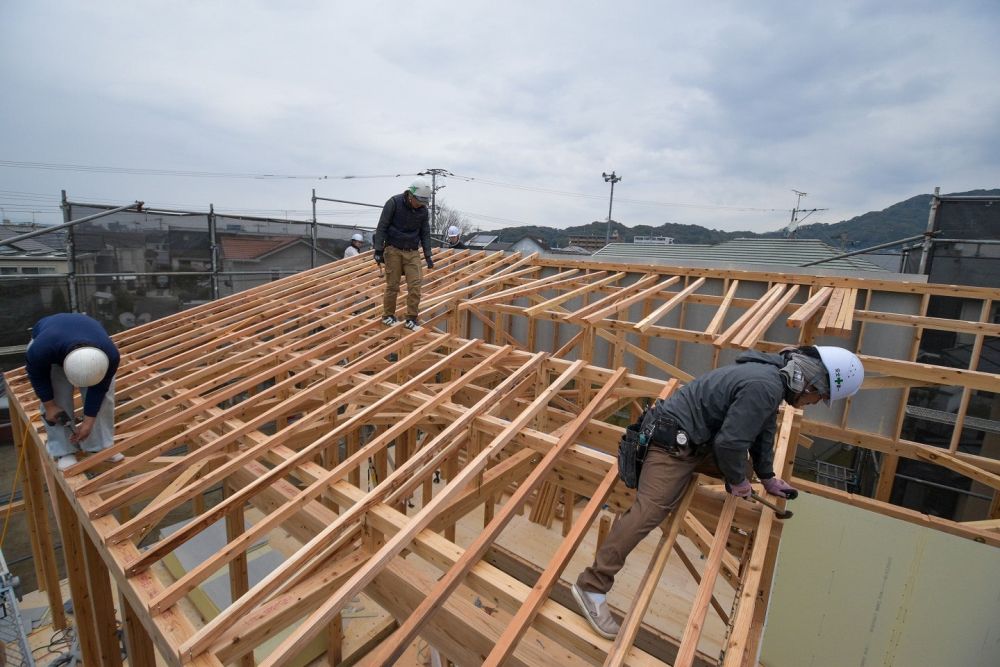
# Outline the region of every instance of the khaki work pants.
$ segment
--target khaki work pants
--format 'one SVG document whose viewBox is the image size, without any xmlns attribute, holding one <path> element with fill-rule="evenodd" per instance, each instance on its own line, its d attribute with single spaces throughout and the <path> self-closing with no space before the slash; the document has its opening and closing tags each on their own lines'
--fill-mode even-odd
<svg viewBox="0 0 1000 667">
<path fill-rule="evenodd" d="M 422 283 L 421 255 L 419 250 L 401 250 L 395 247 L 386 245 L 383 252 L 386 274 L 386 284 L 383 300 L 383 316 L 395 316 L 396 305 L 401 278 L 405 273 L 407 287 L 406 308 L 406 319 L 418 320 Z"/>
<path fill-rule="evenodd" d="M 708 452 L 688 459 L 674 458 L 658 447 L 650 447 L 642 468 L 635 503 L 615 521 L 604 542 L 597 552 L 594 564 L 582 571 L 577 580 L 577 584 L 583 591 L 606 594 L 613 587 L 615 575 L 622 569 L 629 554 L 651 531 L 662 523 L 679 501 L 696 471 L 712 468 L 714 461 Z"/>
</svg>

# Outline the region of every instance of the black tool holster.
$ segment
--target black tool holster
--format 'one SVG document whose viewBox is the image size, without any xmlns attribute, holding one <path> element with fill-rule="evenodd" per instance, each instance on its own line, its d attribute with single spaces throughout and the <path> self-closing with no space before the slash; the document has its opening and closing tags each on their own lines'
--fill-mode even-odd
<svg viewBox="0 0 1000 667">
<path fill-rule="evenodd" d="M 645 436 L 650 445 L 662 449 L 674 458 L 687 459 L 694 455 L 695 449 L 685 434 L 679 439 L 678 434 L 684 433 L 672 419 L 665 417 L 657 417 L 648 412 L 642 423 L 641 431 Z"/>
</svg>

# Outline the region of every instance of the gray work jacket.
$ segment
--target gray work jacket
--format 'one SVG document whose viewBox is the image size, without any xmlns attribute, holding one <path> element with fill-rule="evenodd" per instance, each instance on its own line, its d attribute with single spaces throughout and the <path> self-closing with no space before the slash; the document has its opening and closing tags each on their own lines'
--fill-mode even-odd
<svg viewBox="0 0 1000 667">
<path fill-rule="evenodd" d="M 658 400 L 651 410 L 654 416 L 672 418 L 699 448 L 711 446 L 720 470 L 730 484 L 737 484 L 745 480 L 745 462 L 749 452 L 757 476 L 762 479 L 773 477 L 773 447 L 777 410 L 785 396 L 785 383 L 779 371 L 786 363 L 781 355 L 748 351 L 737 358 L 735 363 L 706 373 L 685 385 L 666 400 Z"/>
</svg>

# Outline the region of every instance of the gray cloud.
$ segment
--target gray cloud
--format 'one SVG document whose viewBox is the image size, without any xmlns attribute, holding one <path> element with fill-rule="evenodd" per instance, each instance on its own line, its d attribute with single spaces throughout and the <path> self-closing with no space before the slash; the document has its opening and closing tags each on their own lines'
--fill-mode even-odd
<svg viewBox="0 0 1000 667">
<path fill-rule="evenodd" d="M 946 192 L 998 185 L 1000 89 L 993 83 L 1000 55 L 993 29 L 1000 15 L 996 2 L 847 2 L 818 7 L 780 3 L 723 3 L 697 8 L 687 3 L 427 3 L 405 7 L 392 3 L 109 3 L 11 1 L 0 7 L 7 37 L 0 47 L 0 77 L 7 102 L 0 110 L 0 158 L 10 160 L 228 172 L 347 175 L 409 174 L 431 166 L 481 180 L 449 179 L 441 197 L 488 229 L 503 225 L 493 219 L 564 227 L 606 217 L 608 187 L 599 174 L 614 169 L 625 178 L 616 188 L 615 218 L 628 224 L 693 223 L 724 229 L 776 230 L 787 221 L 788 211 L 737 211 L 724 208 L 790 209 L 794 188 L 809 191 L 808 205 L 832 209 L 819 219 L 833 223 L 941 186 Z M 323 196 L 380 203 L 410 178 L 270 181 L 138 176 L 2 168 L 3 190 L 56 194 L 65 187 L 71 196 L 250 209 L 307 210 L 312 186 Z M 355 210 L 337 219 L 373 225 L 373 213 Z M 575 196 L 493 184 L 486 181 L 581 195 Z M 56 210 L 39 208 L 39 218 L 57 219 Z M 640 201 L 700 205 L 663 207 Z"/>
</svg>

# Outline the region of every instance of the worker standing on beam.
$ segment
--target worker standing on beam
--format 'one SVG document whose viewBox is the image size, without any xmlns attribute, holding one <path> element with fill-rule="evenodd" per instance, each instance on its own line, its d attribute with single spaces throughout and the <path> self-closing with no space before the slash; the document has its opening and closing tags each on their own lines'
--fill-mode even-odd
<svg viewBox="0 0 1000 667">
<path fill-rule="evenodd" d="M 635 502 L 613 525 L 591 566 L 582 571 L 571 590 L 584 615 L 598 634 L 611 640 L 619 632 L 619 625 L 609 612 L 606 596 L 630 552 L 652 529 L 660 525 L 676 505 L 699 468 L 713 465 L 724 478 L 730 494 L 749 500 L 753 489 L 747 475 L 748 454 L 754 472 L 769 494 L 788 499 L 796 498 L 798 492 L 773 471 L 773 443 L 781 401 L 798 409 L 821 401 L 845 399 L 858 391 L 865 376 L 859 357 L 844 348 L 804 346 L 787 348 L 776 355 L 751 351 L 741 354 L 733 364 L 705 373 L 644 412 L 638 432 L 648 434 L 649 444 L 639 477 Z"/>
<path fill-rule="evenodd" d="M 404 326 L 411 330 L 417 329 L 422 285 L 422 269 L 420 263 L 420 247 L 428 270 L 433 268 L 430 231 L 427 206 L 432 194 L 431 188 L 423 178 L 414 181 L 404 193 L 391 197 L 384 206 L 373 238 L 374 258 L 377 263 L 386 265 L 386 285 L 384 293 L 382 322 L 389 327 L 396 323 L 395 311 L 401 277 L 405 274 L 407 283 L 406 316 Z"/>
<path fill-rule="evenodd" d="M 114 381 L 120 358 L 118 350 L 101 324 L 89 316 L 75 313 L 61 313 L 42 318 L 34 325 L 26 356 L 26 370 L 35 393 L 41 402 L 41 411 L 47 435 L 47 451 L 57 462 L 58 470 L 64 470 L 78 462 L 74 453 L 81 450 L 94 453 L 112 446 L 114 434 Z M 76 425 L 73 394 L 74 386 L 79 388 L 83 398 L 83 420 Z M 110 459 L 115 462 L 124 459 L 120 453 Z"/>
</svg>

